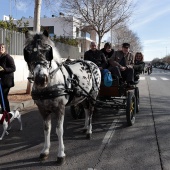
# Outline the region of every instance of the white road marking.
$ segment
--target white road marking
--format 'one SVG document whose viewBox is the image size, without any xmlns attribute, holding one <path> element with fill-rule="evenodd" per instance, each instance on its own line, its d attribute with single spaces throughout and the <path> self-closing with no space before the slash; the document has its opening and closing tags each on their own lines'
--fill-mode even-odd
<svg viewBox="0 0 170 170">
<path fill-rule="evenodd" d="M 150 77 L 151 80 L 158 80 L 154 77 Z"/>
<path fill-rule="evenodd" d="M 140 80 L 145 80 L 145 77 L 140 77 L 139 81 Z"/>
<path fill-rule="evenodd" d="M 163 80 L 170 80 L 168 79 L 163 77 L 159 77 Z"/>
<path fill-rule="evenodd" d="M 116 126 L 117 128 L 117 123 L 119 122 L 120 116 L 120 112 L 119 114 L 119 118 L 114 120 L 112 123 L 105 136 L 99 149 L 100 151 L 98 155 L 99 155 L 98 159 L 99 159 L 103 152 L 103 151 L 107 144 L 109 144 L 115 132 Z M 94 168 L 90 168 L 90 167 L 86 170 L 97 170 Z"/>
<path fill-rule="evenodd" d="M 102 144 L 106 144 L 110 143 L 110 141 L 115 131 L 116 125 L 119 120 L 117 119 L 113 121 L 109 129 L 104 138 L 102 142 Z"/>
</svg>

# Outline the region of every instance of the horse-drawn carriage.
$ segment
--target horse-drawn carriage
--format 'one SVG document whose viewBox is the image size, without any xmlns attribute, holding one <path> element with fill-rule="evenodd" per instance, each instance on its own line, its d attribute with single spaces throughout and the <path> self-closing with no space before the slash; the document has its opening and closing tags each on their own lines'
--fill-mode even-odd
<svg viewBox="0 0 170 170">
<path fill-rule="evenodd" d="M 126 116 L 127 122 L 129 126 L 133 125 L 135 122 L 135 117 L 137 112 L 139 112 L 139 89 L 136 85 L 138 84 L 139 80 L 139 74 L 135 74 L 135 81 L 136 79 L 134 86 L 130 88 L 126 87 L 126 83 L 121 83 L 120 84 L 119 79 L 113 79 L 113 82 L 111 87 L 106 87 L 103 82 L 101 83 L 99 92 L 98 96 L 96 100 L 95 110 L 94 111 L 99 108 L 103 109 L 104 108 L 109 108 L 118 110 L 119 109 L 124 109 L 126 112 Z M 82 118 L 84 115 L 84 110 L 81 104 L 77 104 L 79 105 L 71 106 L 71 113 L 73 118 L 76 119 Z"/>
<path fill-rule="evenodd" d="M 98 104 L 102 107 L 106 105 L 117 108 L 121 108 L 126 109 L 126 115 L 129 126 L 135 123 L 135 115 L 139 110 L 139 91 L 137 87 L 133 88 L 126 88 L 124 84 L 120 84 L 118 79 L 114 79 L 112 87 L 104 87 L 101 83 L 101 76 L 99 68 L 92 62 L 88 61 L 78 60 L 66 66 L 62 61 L 59 53 L 53 42 L 50 40 L 48 32 L 44 31 L 43 33 L 26 32 L 25 37 L 26 39 L 24 51 L 24 58 L 27 63 L 31 75 L 30 79 L 33 80 L 32 97 L 36 104 L 43 119 L 44 125 L 44 146 L 39 156 L 40 160 L 44 160 L 48 158 L 50 150 L 50 143 L 51 121 L 51 114 L 55 114 L 56 118 L 55 122 L 56 124 L 56 132 L 58 136 L 58 145 L 57 164 L 62 165 L 65 161 L 65 153 L 63 137 L 63 127 L 65 112 L 65 107 L 73 105 L 71 108 L 71 113 L 77 116 L 78 112 L 76 108 L 85 110 L 85 124 L 84 129 L 86 132 L 86 138 L 90 139 L 92 132 L 92 116 L 94 108 L 94 104 L 96 103 L 96 107 L 99 107 Z M 83 103 L 83 108 L 82 106 L 78 103 Z"/>
</svg>

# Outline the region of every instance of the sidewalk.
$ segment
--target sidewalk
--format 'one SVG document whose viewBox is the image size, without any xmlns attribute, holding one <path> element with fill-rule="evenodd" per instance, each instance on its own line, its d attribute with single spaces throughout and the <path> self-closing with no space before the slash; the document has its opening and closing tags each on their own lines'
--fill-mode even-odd
<svg viewBox="0 0 170 170">
<path fill-rule="evenodd" d="M 20 111 L 24 110 L 24 108 L 29 107 L 34 105 L 34 101 L 32 99 L 28 99 L 30 100 L 20 101 L 14 100 L 16 101 L 9 100 L 10 104 L 11 111 L 12 110 L 14 110 L 19 108 Z M 22 92 L 25 93 L 26 93 L 27 85 L 28 81 L 22 81 L 20 82 L 15 82 L 15 86 L 11 88 L 9 94 L 12 94 L 17 96 L 18 94 Z"/>
</svg>

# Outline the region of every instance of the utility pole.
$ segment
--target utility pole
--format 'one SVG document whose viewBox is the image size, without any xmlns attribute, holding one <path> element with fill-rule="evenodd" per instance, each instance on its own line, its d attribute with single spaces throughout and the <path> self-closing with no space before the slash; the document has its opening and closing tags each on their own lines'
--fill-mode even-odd
<svg viewBox="0 0 170 170">
<path fill-rule="evenodd" d="M 35 0 L 34 15 L 34 23 L 33 30 L 36 32 L 40 32 L 40 18 L 41 8 L 42 0 Z M 32 86 L 32 85 L 28 80 L 27 85 L 26 93 L 28 94 L 31 94 Z M 29 73 L 29 77 L 31 77 L 32 76 L 30 72 Z"/>
<path fill-rule="evenodd" d="M 11 0 L 9 0 L 9 15 L 11 18 Z"/>
</svg>

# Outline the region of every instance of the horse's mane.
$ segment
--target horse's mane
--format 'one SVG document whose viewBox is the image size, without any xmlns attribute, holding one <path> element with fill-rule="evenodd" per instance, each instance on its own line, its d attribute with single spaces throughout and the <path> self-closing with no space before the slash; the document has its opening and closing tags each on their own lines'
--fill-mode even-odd
<svg viewBox="0 0 170 170">
<path fill-rule="evenodd" d="M 47 33 L 47 35 L 43 33 L 39 33 L 31 31 L 30 31 L 26 33 L 26 37 L 25 46 L 29 45 L 30 44 L 36 40 L 34 39 L 41 39 L 39 40 L 43 41 L 44 44 L 47 44 L 51 46 L 53 50 L 53 60 L 56 62 L 61 63 L 62 61 L 60 54 L 54 43 L 50 38 L 48 35 Z"/>
</svg>

